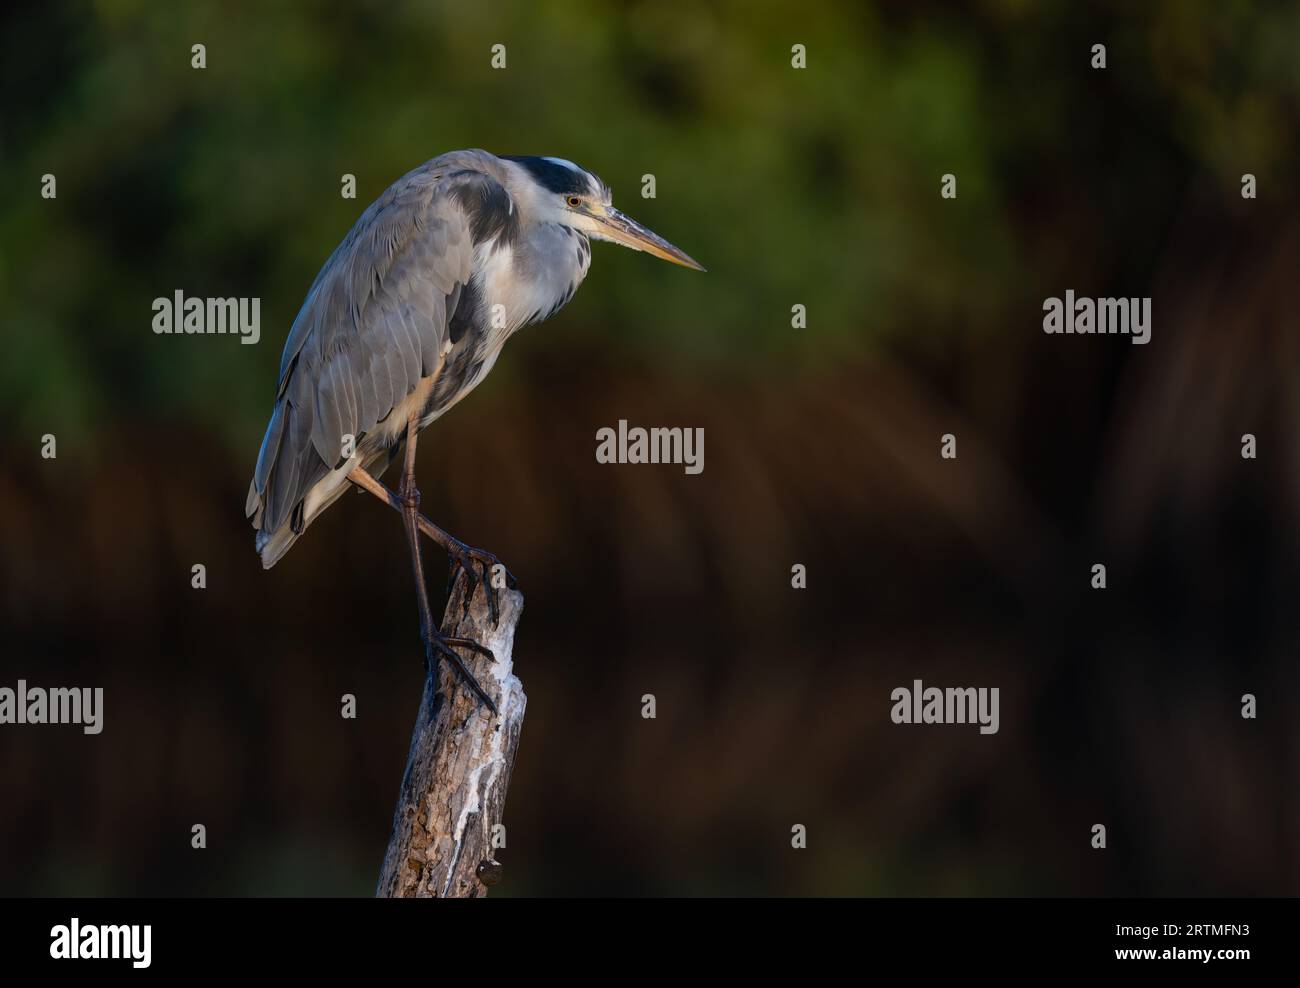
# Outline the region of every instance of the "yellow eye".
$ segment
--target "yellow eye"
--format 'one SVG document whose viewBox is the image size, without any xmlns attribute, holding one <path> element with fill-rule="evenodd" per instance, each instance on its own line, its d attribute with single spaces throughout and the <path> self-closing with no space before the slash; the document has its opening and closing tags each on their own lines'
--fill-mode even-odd
<svg viewBox="0 0 1300 988">
<path fill-rule="evenodd" d="M 571 208 L 576 208 L 580 206 L 581 202 L 581 198 L 575 195 L 571 195 L 566 198 L 567 205 Z"/>
</svg>

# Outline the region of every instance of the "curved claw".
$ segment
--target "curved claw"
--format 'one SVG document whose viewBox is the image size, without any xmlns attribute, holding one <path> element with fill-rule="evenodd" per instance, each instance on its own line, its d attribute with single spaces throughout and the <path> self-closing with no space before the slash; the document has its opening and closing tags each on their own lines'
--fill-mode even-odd
<svg viewBox="0 0 1300 988">
<path fill-rule="evenodd" d="M 451 646 L 454 644 L 479 650 L 492 657 L 491 651 L 475 642 L 462 638 L 444 638 L 440 636 L 426 640 L 426 659 L 431 668 L 436 668 L 435 653 L 446 657 L 456 670 L 461 680 L 472 690 L 494 715 L 498 714 L 498 709 L 493 701 L 466 667 L 461 659 Z"/>
<path fill-rule="evenodd" d="M 499 609 L 498 592 L 491 579 L 492 570 L 499 566 L 505 571 L 506 587 L 516 589 L 518 585 L 517 579 L 499 560 L 494 554 L 461 544 L 449 552 L 449 574 L 447 592 L 449 596 L 459 572 L 463 570 L 471 581 L 477 581 L 481 586 L 488 605 L 490 621 L 495 628 L 499 622 Z M 468 615 L 473 596 L 473 589 L 464 600 L 464 614 Z M 475 574 L 474 563 L 478 563 L 478 574 Z"/>
<path fill-rule="evenodd" d="M 496 662 L 494 653 L 491 649 L 472 639 L 461 637 L 444 637 L 443 642 L 448 645 L 453 645 L 467 648 L 477 652 L 487 657 L 490 661 Z"/>
<path fill-rule="evenodd" d="M 480 563 L 481 569 L 481 582 L 484 594 L 488 603 L 490 620 L 494 629 L 498 626 L 499 618 L 498 600 L 496 588 L 491 585 L 487 563 Z"/>
</svg>

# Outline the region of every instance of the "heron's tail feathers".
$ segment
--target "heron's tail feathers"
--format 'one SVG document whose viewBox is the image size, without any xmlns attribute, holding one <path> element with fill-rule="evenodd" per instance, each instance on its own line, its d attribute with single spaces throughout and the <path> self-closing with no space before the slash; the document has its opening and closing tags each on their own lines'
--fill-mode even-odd
<svg viewBox="0 0 1300 988">
<path fill-rule="evenodd" d="M 267 501 L 265 490 L 259 494 L 256 475 L 251 485 L 246 503 L 246 513 L 256 529 L 255 546 L 265 569 L 270 569 L 289 549 L 315 518 L 352 487 L 347 477 L 354 464 L 348 463 L 331 471 L 320 464 L 320 475 L 274 527 L 270 527 L 271 519 L 266 509 Z M 362 467 L 380 477 L 391 461 L 398 447 L 391 449 L 365 450 L 362 456 Z M 275 470 L 268 481 L 271 489 L 276 490 Z"/>
<path fill-rule="evenodd" d="M 257 531 L 255 538 L 255 547 L 261 559 L 264 569 L 270 569 L 288 550 L 300 535 L 301 531 L 295 532 L 290 524 L 286 523 L 273 532 Z"/>
<path fill-rule="evenodd" d="M 288 517 L 275 529 L 258 528 L 255 539 L 255 547 L 260 557 L 264 569 L 270 569 L 289 549 L 316 517 L 353 486 L 347 480 L 348 468 L 332 471 L 314 485 L 293 508 Z M 250 490 L 250 502 L 254 494 Z"/>
<path fill-rule="evenodd" d="M 310 440 L 310 417 L 282 396 L 277 403 L 261 447 L 244 509 L 257 532 L 255 546 L 265 568 L 270 568 L 292 545 L 316 511 L 305 510 L 313 505 L 312 491 L 331 472 L 316 454 Z"/>
</svg>

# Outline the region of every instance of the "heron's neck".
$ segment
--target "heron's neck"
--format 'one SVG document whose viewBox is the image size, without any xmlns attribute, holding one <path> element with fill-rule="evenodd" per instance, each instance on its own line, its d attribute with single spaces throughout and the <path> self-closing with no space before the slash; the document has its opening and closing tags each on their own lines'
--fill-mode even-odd
<svg viewBox="0 0 1300 988">
<path fill-rule="evenodd" d="M 585 276 L 589 267 L 591 252 L 587 236 L 572 228 L 555 222 L 544 222 L 536 225 L 520 238 L 512 261 L 514 278 L 520 289 L 520 326 L 541 321 L 558 311 L 570 300 Z"/>
</svg>

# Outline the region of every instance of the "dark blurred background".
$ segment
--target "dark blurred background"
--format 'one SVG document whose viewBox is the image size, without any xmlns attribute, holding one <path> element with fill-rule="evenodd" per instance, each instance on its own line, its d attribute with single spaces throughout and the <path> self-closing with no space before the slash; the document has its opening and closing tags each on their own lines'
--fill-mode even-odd
<svg viewBox="0 0 1300 988">
<path fill-rule="evenodd" d="M 568 157 L 602 175 L 623 207 L 704 262 L 707 276 L 598 244 L 590 279 L 561 315 L 516 337 L 484 386 L 426 433 L 420 474 L 429 516 L 510 564 L 528 598 L 514 658 L 530 702 L 507 809 L 506 894 L 1300 894 L 1297 508 L 1300 504 L 1300 344 L 1296 332 L 1300 7 L 1226 2 L 751 3 L 103 3 L 9 8 L 3 35 L 0 422 L 0 685 L 104 686 L 106 729 L 0 727 L 0 894 L 371 894 L 386 843 L 422 678 L 415 608 L 399 520 L 366 498 L 344 498 L 272 572 L 261 571 L 242 510 L 286 332 L 317 270 L 368 201 L 420 161 L 457 147 Z M 1001 688 L 1001 732 L 891 724 L 889 690 L 913 681 Z M 1153 297 L 1153 342 L 1044 335 L 1041 301 L 1065 293 Z M 596 465 L 594 432 L 618 421 L 705 428 L 705 469 Z M 186 295 L 261 297 L 262 341 L 153 335 L 151 300 Z M 1092 563 L 1108 564 L 1109 590 L 1089 589 Z M 1259 719 L 1240 718 L 1241 693 L 1258 695 Z M 958 460 L 938 458 L 944 432 L 958 436 Z M 808 590 L 789 588 L 793 563 L 808 565 Z M 209 848 L 190 850 L 191 824 L 207 825 Z M 1108 850 L 1089 848 L 1093 823 L 1108 825 Z M 358 720 L 338 716 L 345 692 L 358 696 Z M 1258 176 L 1259 199 L 1240 198 L 1244 172 Z M 945 172 L 958 176 L 958 199 L 939 198 Z M 357 175 L 357 200 L 339 197 L 342 174 Z M 790 68 L 792 44 L 807 45 L 808 69 Z M 658 719 L 639 716 L 644 692 L 658 696 Z M 1258 436 L 1258 460 L 1240 458 L 1245 432 Z M 790 849 L 794 823 L 808 826 L 808 849 Z M 1108 68 L 1089 68 L 1094 43 L 1107 44 Z M 39 197 L 45 172 L 57 175 L 58 199 Z M 207 45 L 207 69 L 190 68 L 192 44 Z M 790 328 L 792 304 L 807 305 L 807 329 Z M 639 197 L 642 174 L 657 176 L 657 199 Z M 58 459 L 40 458 L 44 433 L 57 435 Z M 508 69 L 489 67 L 495 43 L 507 45 Z M 196 562 L 208 566 L 208 589 L 190 588 Z"/>
</svg>

